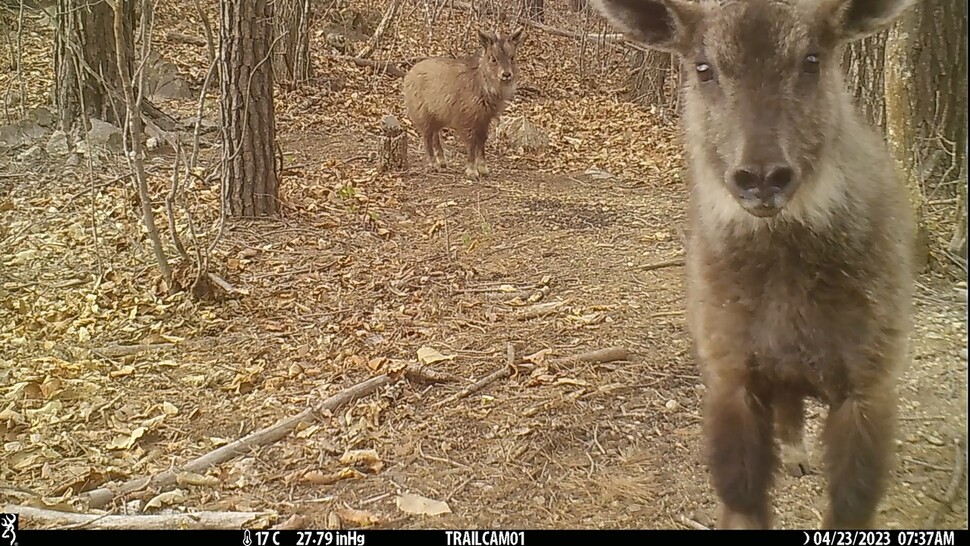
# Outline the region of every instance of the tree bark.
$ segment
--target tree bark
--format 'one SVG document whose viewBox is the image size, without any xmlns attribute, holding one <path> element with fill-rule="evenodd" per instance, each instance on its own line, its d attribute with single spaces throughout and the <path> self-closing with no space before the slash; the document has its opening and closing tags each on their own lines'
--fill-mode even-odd
<svg viewBox="0 0 970 546">
<path fill-rule="evenodd" d="M 948 197 L 957 196 L 957 185 L 951 183 L 959 176 L 966 147 L 967 135 L 967 4 L 965 0 L 926 0 L 920 7 L 921 16 L 919 21 L 918 40 L 915 46 L 914 57 L 916 91 L 913 114 L 916 118 L 918 134 L 921 138 L 920 173 L 927 195 L 943 194 Z"/>
<path fill-rule="evenodd" d="M 72 130 L 83 112 L 90 118 L 96 118 L 119 126 L 125 118 L 124 85 L 131 85 L 119 75 L 118 54 L 114 37 L 114 14 L 107 1 L 57 0 L 56 27 L 54 53 L 55 75 L 54 96 L 61 129 L 67 132 Z M 135 11 L 133 1 L 123 2 L 124 11 L 122 15 L 124 46 L 123 58 L 128 59 L 130 72 L 133 47 L 133 35 Z"/>
<path fill-rule="evenodd" d="M 221 14 L 221 110 L 224 127 L 223 134 L 223 181 L 227 199 L 228 213 L 232 216 L 254 217 L 277 216 L 279 209 L 277 172 L 275 162 L 275 114 L 273 94 L 273 73 L 270 47 L 273 34 L 273 0 L 220 0 Z"/>
<path fill-rule="evenodd" d="M 956 185 L 958 189 L 957 194 L 957 209 L 955 215 L 955 226 L 948 245 L 948 250 L 966 261 L 968 260 L 968 174 L 967 167 L 968 163 L 966 142 L 965 140 L 963 150 L 957 150 L 961 157 L 960 177 Z"/>
<path fill-rule="evenodd" d="M 905 14 L 890 30 L 886 43 L 885 60 L 885 122 L 887 138 L 898 170 L 906 185 L 917 220 L 916 264 L 919 270 L 927 265 L 929 258 L 929 240 L 924 218 L 924 201 L 918 169 L 918 151 L 920 146 L 915 118 L 916 106 L 916 90 L 914 82 L 916 54 L 914 46 L 918 37 L 920 15 L 918 6 Z"/>
<path fill-rule="evenodd" d="M 862 40 L 851 43 L 846 49 L 843 56 L 843 67 L 846 77 L 847 84 L 854 98 L 857 105 L 862 111 L 869 122 L 880 130 L 885 132 L 885 96 L 884 92 L 885 84 L 884 75 L 886 42 L 889 30 L 886 30 Z"/>
<path fill-rule="evenodd" d="M 287 87 L 297 87 L 308 81 L 312 74 L 309 40 L 312 15 L 312 0 L 276 0 L 274 28 L 277 41 L 273 53 L 273 69 L 276 82 Z"/>
<path fill-rule="evenodd" d="M 648 52 L 636 51 L 633 57 L 630 75 L 631 100 L 636 102 L 646 107 L 654 107 L 662 112 L 672 111 L 675 106 L 675 93 L 669 93 L 668 82 L 672 66 L 672 59 L 669 53 L 652 50 Z"/>
</svg>

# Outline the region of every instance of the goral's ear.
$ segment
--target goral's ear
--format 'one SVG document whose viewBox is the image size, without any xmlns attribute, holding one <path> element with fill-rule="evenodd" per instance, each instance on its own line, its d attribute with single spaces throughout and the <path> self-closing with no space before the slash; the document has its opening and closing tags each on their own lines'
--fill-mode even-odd
<svg viewBox="0 0 970 546">
<path fill-rule="evenodd" d="M 509 37 L 510 42 L 517 47 L 520 45 L 525 36 L 523 27 L 518 27 L 513 31 Z"/>
<path fill-rule="evenodd" d="M 481 46 L 487 49 L 493 44 L 493 39 L 491 34 L 484 31 L 478 28 L 478 35 L 479 41 Z"/>
<path fill-rule="evenodd" d="M 836 41 L 844 43 L 855 41 L 876 33 L 890 26 L 905 12 L 916 4 L 917 0 L 823 0 L 818 7 L 817 20 L 824 25 L 828 26 Z"/>
<path fill-rule="evenodd" d="M 693 49 L 696 33 L 699 29 L 705 8 L 698 1 L 682 0 L 593 0 L 592 4 L 612 25 L 625 34 L 651 48 L 674 53 L 687 54 Z"/>
</svg>

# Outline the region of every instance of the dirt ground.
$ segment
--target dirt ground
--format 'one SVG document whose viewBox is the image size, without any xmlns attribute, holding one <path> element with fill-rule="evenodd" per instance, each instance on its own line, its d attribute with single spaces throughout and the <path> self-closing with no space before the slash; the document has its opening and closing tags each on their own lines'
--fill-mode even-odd
<svg viewBox="0 0 970 546">
<path fill-rule="evenodd" d="M 452 165 L 447 173 L 427 174 L 418 142 L 411 140 L 411 170 L 401 175 L 374 171 L 376 112 L 401 113 L 394 80 L 366 79 L 356 67 L 328 67 L 349 82 L 340 94 L 287 95 L 278 106 L 281 140 L 290 174 L 283 181 L 284 216 L 279 221 L 231 223 L 212 256 L 215 270 L 240 292 L 214 303 L 163 293 L 131 191 L 110 166 L 70 166 L 52 157 L 28 165 L 9 153 L 0 160 L 8 191 L 0 200 L 0 275 L 0 421 L 5 464 L 0 467 L 0 502 L 80 510 L 77 495 L 107 483 L 162 473 L 304 409 L 307 404 L 418 358 L 419 349 L 429 347 L 446 357 L 429 365 L 459 381 L 428 384 L 404 379 L 274 442 L 202 472 L 210 479 L 183 485 L 158 510 L 274 510 L 281 521 L 297 514 L 302 528 L 352 527 L 365 521 L 382 528 L 686 528 L 711 525 L 715 505 L 700 452 L 700 383 L 683 317 L 682 231 L 686 199 L 676 127 L 607 93 L 578 97 L 565 85 L 516 102 L 509 115 L 525 115 L 552 134 L 551 149 L 535 154 L 519 153 L 491 140 L 486 152 L 492 176 L 476 183 L 461 176 L 461 148 L 450 136 L 444 143 Z M 957 281 L 938 268 L 918 278 L 912 364 L 902 378 L 897 463 L 879 518 L 888 528 L 920 528 L 936 517 L 935 528 L 967 528 L 967 503 L 959 445 L 967 430 L 967 305 L 956 298 Z M 798 479 L 779 474 L 775 497 L 778 527 L 816 527 L 825 508 L 824 477 L 816 473 Z M 448 399 L 467 385 L 506 366 L 510 346 L 517 363 L 530 355 L 532 363 L 466 397 Z M 405 492 L 448 503 L 450 513 L 435 516 L 407 514 L 395 502 Z M 555 366 L 554 359 L 610 347 L 626 348 L 628 360 Z M 381 463 L 337 478 L 346 451 L 374 449 Z M 533 86 L 563 43 L 549 39 L 524 68 Z M 156 196 L 166 191 L 173 157 L 163 149 L 149 159 Z M 191 206 L 212 206 L 219 188 L 194 181 L 185 187 Z M 154 488 L 128 496 L 107 508 L 136 513 L 162 491 Z M 809 408 L 812 447 L 825 408 Z M 211 215 L 198 215 L 199 238 L 212 240 Z M 582 173 L 594 165 L 617 176 L 599 179 Z"/>
</svg>

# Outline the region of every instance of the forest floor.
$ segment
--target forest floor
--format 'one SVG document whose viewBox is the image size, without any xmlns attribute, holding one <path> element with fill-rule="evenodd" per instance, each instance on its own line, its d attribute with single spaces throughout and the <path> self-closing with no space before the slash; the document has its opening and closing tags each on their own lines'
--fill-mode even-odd
<svg viewBox="0 0 970 546">
<path fill-rule="evenodd" d="M 686 199 L 677 126 L 621 98 L 623 60 L 615 51 L 585 51 L 586 73 L 577 64 L 576 41 L 533 31 L 520 56 L 523 84 L 539 91 L 516 99 L 507 115 L 525 116 L 551 137 L 548 149 L 522 154 L 494 138 L 485 152 L 493 175 L 479 182 L 463 178 L 461 144 L 446 138 L 450 170 L 428 174 L 418 139 L 411 138 L 411 169 L 403 174 L 377 174 L 374 161 L 380 116 L 389 112 L 404 120 L 398 81 L 325 57 L 316 70 L 343 85 L 334 92 L 318 86 L 277 96 L 277 126 L 289 173 L 281 183 L 282 219 L 229 224 L 212 257 L 213 268 L 239 291 L 218 302 L 196 302 L 184 293 L 168 296 L 162 288 L 130 185 L 118 180 L 124 160 L 70 166 L 63 158 L 17 159 L 15 150 L 0 159 L 0 273 L 0 431 L 4 444 L 0 501 L 75 510 L 79 493 L 116 481 L 159 474 L 305 409 L 311 403 L 435 350 L 430 368 L 459 377 L 458 383 L 397 382 L 276 441 L 206 470 L 208 478 L 159 499 L 163 507 L 144 508 L 161 490 L 141 491 L 118 500 L 120 511 L 271 510 L 308 528 L 368 525 L 390 528 L 679 528 L 712 524 L 715 505 L 703 459 L 700 431 L 701 384 L 683 319 L 683 239 Z M 900 380 L 901 418 L 891 487 L 880 509 L 879 522 L 890 528 L 919 528 L 935 517 L 937 528 L 967 528 L 965 482 L 958 481 L 956 498 L 945 499 L 960 471 L 967 426 L 966 304 L 954 295 L 958 282 L 938 262 L 918 279 L 911 365 Z M 430 39 L 417 12 L 406 10 L 374 57 L 400 58 L 453 52 L 441 44 L 473 45 L 464 14 L 445 9 Z M 774 493 L 778 527 L 816 527 L 825 508 L 825 479 L 817 472 L 798 479 L 780 473 Z M 29 28 L 28 85 L 33 105 L 48 101 L 50 29 Z M 202 240 L 213 239 L 219 188 L 193 179 L 183 191 Z M 176 62 L 197 91 L 206 71 L 203 47 L 163 42 L 163 54 Z M 173 151 L 161 148 L 147 161 L 158 212 L 171 175 Z M 631 355 L 623 361 L 555 365 L 553 359 L 609 347 L 625 347 Z M 201 36 L 194 19 L 161 1 L 158 28 Z M 511 345 L 519 371 L 463 398 L 448 398 L 472 382 L 506 366 Z M 400 507 L 405 492 L 448 503 L 449 513 L 419 516 Z M 819 469 L 818 429 L 825 408 L 809 405 L 809 429 L 814 465 Z M 341 457 L 351 450 L 374 450 L 378 459 L 351 473 Z M 575 16 L 552 12 L 550 24 L 566 29 Z M 189 101 L 162 106 L 189 116 Z M 616 176 L 584 175 L 591 166 Z M 212 139 L 204 157 L 219 156 Z M 214 94 L 206 112 L 218 112 Z"/>
</svg>

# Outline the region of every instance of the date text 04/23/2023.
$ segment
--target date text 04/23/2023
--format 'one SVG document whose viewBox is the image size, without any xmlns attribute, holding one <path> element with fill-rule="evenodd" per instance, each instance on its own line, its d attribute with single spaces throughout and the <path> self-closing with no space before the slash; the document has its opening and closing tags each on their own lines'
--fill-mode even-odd
<svg viewBox="0 0 970 546">
<path fill-rule="evenodd" d="M 524 531 L 446 531 L 446 544 L 449 546 L 525 546 Z"/>
</svg>

